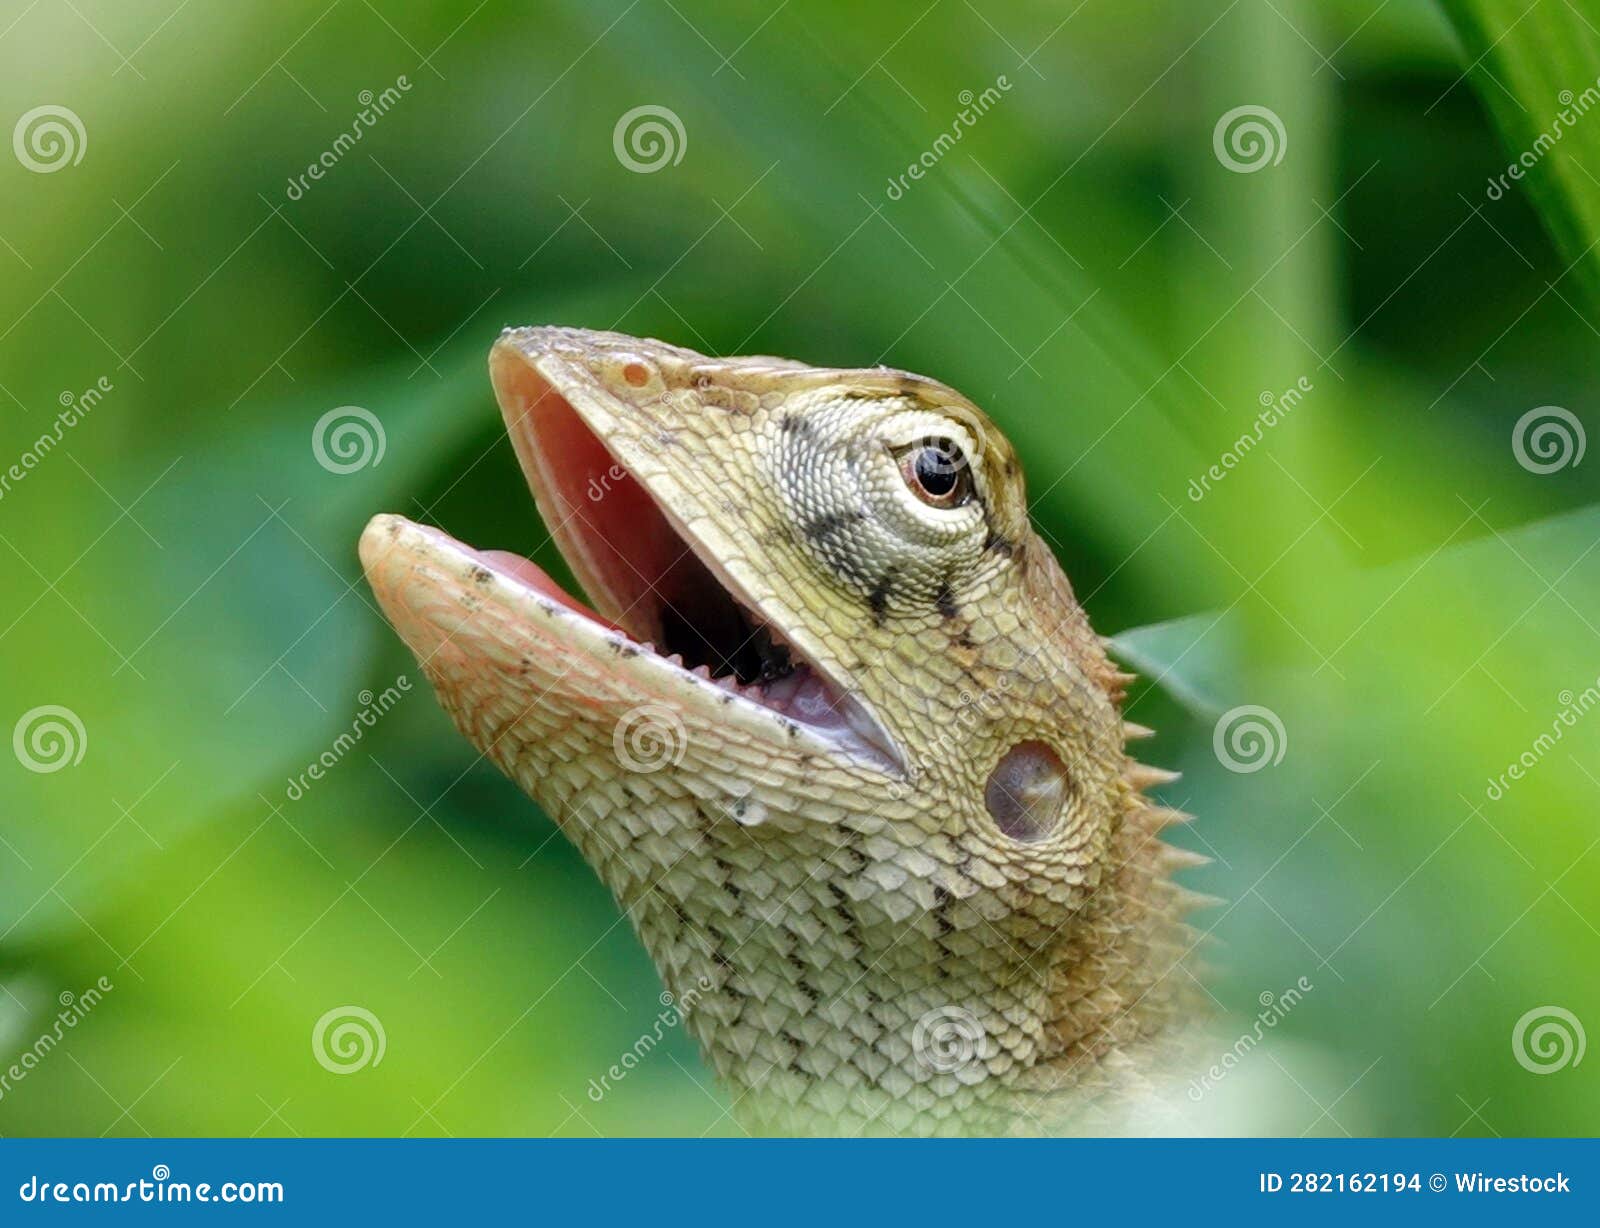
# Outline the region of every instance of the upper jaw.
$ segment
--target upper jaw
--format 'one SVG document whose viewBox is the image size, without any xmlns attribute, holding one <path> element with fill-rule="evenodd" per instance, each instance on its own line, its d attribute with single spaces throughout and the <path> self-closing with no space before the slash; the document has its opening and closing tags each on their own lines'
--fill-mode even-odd
<svg viewBox="0 0 1600 1228">
<path fill-rule="evenodd" d="M 441 532 L 392 517 L 377 517 L 362 536 L 361 558 L 386 613 L 419 656 L 438 649 L 438 611 L 450 609 L 450 647 L 470 653 L 484 629 L 483 652 L 504 651 L 505 621 L 532 629 L 544 652 L 602 662 L 621 686 L 618 698 L 662 703 L 713 722 L 719 730 L 878 776 L 904 774 L 903 758 L 879 722 L 778 625 L 721 562 L 730 544 L 719 525 L 703 521 L 663 477 L 649 440 L 666 428 L 668 386 L 681 391 L 699 355 L 656 342 L 572 329 L 508 329 L 490 356 L 491 377 L 513 444 L 546 526 L 595 607 L 587 609 L 529 561 L 507 553 L 475 551 Z M 453 596 L 480 610 L 478 619 L 462 619 Z M 778 376 L 787 363 L 744 360 Z M 601 714 L 580 703 L 585 718 Z M 782 678 L 786 661 L 799 667 Z M 562 674 L 549 687 L 559 692 Z"/>
</svg>

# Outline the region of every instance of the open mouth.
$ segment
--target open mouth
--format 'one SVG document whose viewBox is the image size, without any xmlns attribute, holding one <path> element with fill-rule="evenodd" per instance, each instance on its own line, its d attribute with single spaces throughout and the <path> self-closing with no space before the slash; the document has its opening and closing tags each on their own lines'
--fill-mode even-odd
<svg viewBox="0 0 1600 1228">
<path fill-rule="evenodd" d="M 476 560 L 544 600 L 556 602 L 719 694 L 718 701 L 752 704 L 784 723 L 803 725 L 852 757 L 883 770 L 899 771 L 901 761 L 889 737 L 864 706 L 802 652 L 737 587 L 722 567 L 615 456 L 572 403 L 522 354 L 496 355 L 495 386 L 514 444 L 538 506 L 554 540 L 593 605 L 587 607 L 530 560 L 506 551 L 470 551 Z"/>
</svg>

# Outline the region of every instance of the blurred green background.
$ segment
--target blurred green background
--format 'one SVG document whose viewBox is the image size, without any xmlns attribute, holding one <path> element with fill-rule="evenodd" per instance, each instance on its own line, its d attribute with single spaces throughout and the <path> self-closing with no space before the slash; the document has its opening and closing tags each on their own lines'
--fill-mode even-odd
<svg viewBox="0 0 1600 1228">
<path fill-rule="evenodd" d="M 437 3 L 10 0 L 0 11 L 0 271 L 0 464 L 34 458 L 0 493 L 0 732 L 21 740 L 0 757 L 0 1056 L 37 1059 L 0 1085 L 0 1133 L 13 1134 L 736 1134 L 722 1095 L 679 1030 L 596 1103 L 589 1086 L 657 1021 L 659 983 L 616 907 L 549 822 L 457 736 L 421 681 L 303 796 L 288 787 L 413 662 L 375 613 L 354 553 L 366 517 L 392 509 L 557 567 L 498 423 L 483 360 L 501 325 L 552 322 L 655 335 L 713 353 L 768 352 L 841 367 L 882 362 L 943 378 L 989 409 L 1024 455 L 1036 514 L 1097 625 L 1162 681 L 1135 689 L 1129 715 L 1161 731 L 1142 757 L 1186 772 L 1165 797 L 1200 816 L 1178 839 L 1215 858 L 1185 880 L 1226 902 L 1207 912 L 1219 1061 L 1268 998 L 1305 978 L 1313 987 L 1226 1076 L 1253 1106 L 1237 1127 L 1295 1133 L 1584 1134 L 1596 1132 L 1600 1059 L 1575 1062 L 1577 1033 L 1600 1029 L 1600 713 L 1562 722 L 1600 675 L 1600 463 L 1520 463 L 1512 439 L 1528 411 L 1557 405 L 1567 434 L 1600 426 L 1600 117 L 1579 113 L 1506 191 L 1489 184 L 1600 77 L 1600 14 L 1593 0 L 1392 0 L 1002 3 Z M 383 1060 L 342 1076 L 315 1060 L 317 1021 L 353 1005 L 380 1021 Z M 344 405 L 375 415 L 385 444 L 347 474 L 317 462 L 315 426 Z M 1283 728 L 1258 771 L 1230 771 L 1215 747 L 1220 712 L 1265 706 Z M 633 171 L 616 150 L 618 120 L 646 104 L 673 112 L 673 160 Z M 1531 1072 L 1512 1041 L 1519 1019 L 1552 1006 L 1573 1047 Z M 1312 390 L 1197 500 L 1190 486 L 1296 384 Z M 1270 109 L 1265 157 L 1217 128 L 1239 106 Z M 965 104 L 991 87 L 997 99 L 926 162 Z M 1495 798 L 1489 783 L 1527 752 L 1536 764 Z M 27 741 L 56 719 L 67 742 Z"/>
</svg>

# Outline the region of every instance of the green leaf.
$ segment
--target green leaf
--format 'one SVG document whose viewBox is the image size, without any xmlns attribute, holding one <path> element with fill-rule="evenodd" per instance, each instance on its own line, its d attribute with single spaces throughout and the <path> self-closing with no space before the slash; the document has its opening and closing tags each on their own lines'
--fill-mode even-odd
<svg viewBox="0 0 1600 1228">
<path fill-rule="evenodd" d="M 1488 192 L 1492 200 L 1523 186 L 1562 252 L 1578 265 L 1574 273 L 1595 300 L 1600 301 L 1600 121 L 1594 113 L 1600 110 L 1600 5 L 1593 0 L 1574 0 L 1530 5 L 1521 0 L 1440 0 L 1464 44 L 1471 66 L 1467 75 L 1490 112 L 1510 154 L 1506 169 L 1493 177 Z"/>
</svg>

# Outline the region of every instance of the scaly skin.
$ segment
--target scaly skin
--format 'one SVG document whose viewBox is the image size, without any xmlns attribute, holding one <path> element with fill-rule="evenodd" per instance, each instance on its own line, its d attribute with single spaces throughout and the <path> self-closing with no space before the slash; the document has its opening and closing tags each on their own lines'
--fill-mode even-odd
<svg viewBox="0 0 1600 1228">
<path fill-rule="evenodd" d="M 1192 861 L 1156 835 L 1180 815 L 1148 803 L 1140 789 L 1170 777 L 1131 760 L 1119 707 L 1128 677 L 1110 663 L 1059 566 L 1029 525 L 1020 466 L 1010 446 L 980 411 L 945 385 L 894 370 L 823 370 L 769 358 L 710 358 L 660 342 L 575 329 L 508 329 L 490 355 L 494 388 L 547 524 L 603 618 L 583 612 L 540 577 L 395 516 L 375 517 L 360 542 L 372 589 L 465 735 L 553 816 L 624 907 L 746 1127 L 781 1132 L 959 1133 L 1082 1129 L 1161 1078 L 1171 1039 L 1193 1007 L 1179 963 L 1193 943 L 1180 917 L 1189 901 L 1167 872 Z M 636 617 L 591 524 L 603 499 L 642 497 L 641 486 L 713 578 L 858 705 L 889 753 L 734 695 L 640 644 L 652 627 Z M 550 477 L 567 459 L 532 428 L 551 407 L 573 410 L 619 466 L 578 500 Z M 970 498 L 960 507 L 928 507 L 896 458 L 930 437 L 954 443 L 970 472 Z M 996 814 L 1023 812 L 1043 833 L 1029 842 L 1002 832 Z M 990 779 L 1012 747 L 1043 743 L 1010 761 L 1038 771 Z"/>
</svg>

